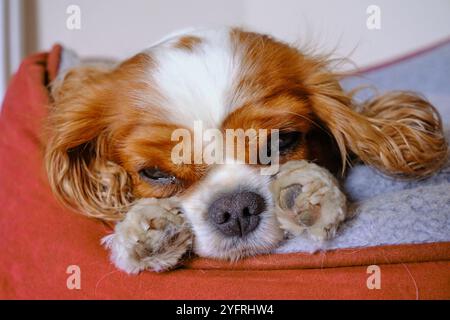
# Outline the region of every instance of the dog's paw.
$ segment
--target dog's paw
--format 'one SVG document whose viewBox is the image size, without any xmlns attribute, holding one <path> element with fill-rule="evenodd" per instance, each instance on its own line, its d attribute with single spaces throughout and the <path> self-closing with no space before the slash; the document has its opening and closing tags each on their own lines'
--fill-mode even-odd
<svg viewBox="0 0 450 320">
<path fill-rule="evenodd" d="M 321 241 L 333 238 L 341 222 L 344 221 L 346 213 L 346 198 L 340 189 L 337 180 L 325 169 L 315 164 L 303 161 L 291 161 L 282 166 L 271 186 L 272 192 L 275 199 L 277 217 L 280 223 L 281 228 L 291 234 L 296 235 L 306 232 L 315 240 Z"/>
<path fill-rule="evenodd" d="M 125 219 L 116 225 L 114 233 L 102 239 L 102 243 L 111 250 L 111 261 L 120 269 L 128 273 L 133 274 L 145 270 L 150 270 L 158 272 L 165 271 L 175 267 L 179 265 L 184 255 L 191 250 L 193 240 L 193 236 L 187 223 L 177 207 L 176 201 L 172 199 L 152 199 L 140 199 L 126 215 Z"/>
</svg>

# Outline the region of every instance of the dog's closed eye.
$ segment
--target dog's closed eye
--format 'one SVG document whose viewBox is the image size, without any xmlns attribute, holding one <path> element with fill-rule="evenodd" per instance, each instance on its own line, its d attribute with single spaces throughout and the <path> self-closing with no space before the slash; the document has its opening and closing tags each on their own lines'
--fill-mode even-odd
<svg viewBox="0 0 450 320">
<path fill-rule="evenodd" d="M 157 167 L 148 167 L 150 168 L 145 168 L 139 171 L 139 174 L 142 179 L 149 183 L 153 184 L 157 183 L 163 185 L 172 184 L 176 182 L 177 178 L 173 175 L 160 169 Z"/>
<path fill-rule="evenodd" d="M 288 132 L 281 132 L 279 133 L 278 142 L 278 148 L 280 155 L 285 155 L 290 152 L 296 149 L 301 143 L 303 139 L 303 133 L 296 131 L 290 131 Z M 274 147 L 270 138 L 269 137 L 267 144 L 268 145 L 267 150 L 267 156 L 271 156 L 273 150 L 270 148 Z"/>
<path fill-rule="evenodd" d="M 281 153 L 284 153 L 289 151 L 293 149 L 299 145 L 301 143 L 302 139 L 302 134 L 303 133 L 294 131 L 295 132 L 281 132 L 279 135 L 279 149 Z"/>
</svg>

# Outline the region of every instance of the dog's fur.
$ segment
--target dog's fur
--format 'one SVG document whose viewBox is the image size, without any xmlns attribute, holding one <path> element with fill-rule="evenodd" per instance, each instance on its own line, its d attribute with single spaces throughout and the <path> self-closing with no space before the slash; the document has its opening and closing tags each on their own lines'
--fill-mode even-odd
<svg viewBox="0 0 450 320">
<path fill-rule="evenodd" d="M 52 87 L 52 100 L 48 121 L 48 141 L 45 154 L 45 161 L 51 188 L 63 203 L 92 217 L 116 221 L 122 220 L 138 199 L 178 197 L 194 231 L 196 254 L 232 259 L 266 250 L 279 240 L 278 226 L 270 205 L 260 226 L 245 243 L 227 238 L 215 231 L 206 219 L 207 206 L 220 194 L 236 189 L 249 188 L 262 194 L 267 204 L 271 205 L 273 200 L 269 191 L 270 177 L 260 176 L 251 166 L 232 164 L 210 166 L 203 164 L 175 164 L 169 159 L 175 142 L 170 140 L 172 131 L 180 127 L 191 130 L 195 120 L 201 120 L 209 128 L 227 129 L 276 128 L 283 132 L 298 132 L 301 142 L 281 157 L 281 163 L 303 159 L 312 161 L 334 173 L 343 172 L 349 157 L 356 158 L 390 175 L 419 178 L 430 175 L 443 165 L 447 156 L 447 148 L 439 115 L 431 104 L 416 94 L 407 92 L 388 93 L 361 104 L 356 103 L 349 92 L 345 92 L 338 83 L 339 75 L 330 70 L 327 58 L 309 55 L 268 36 L 236 29 L 200 30 L 172 36 L 112 68 L 82 67 L 72 69 Z M 139 175 L 141 169 L 155 166 L 177 177 L 176 183 L 164 185 L 151 184 Z"/>
</svg>

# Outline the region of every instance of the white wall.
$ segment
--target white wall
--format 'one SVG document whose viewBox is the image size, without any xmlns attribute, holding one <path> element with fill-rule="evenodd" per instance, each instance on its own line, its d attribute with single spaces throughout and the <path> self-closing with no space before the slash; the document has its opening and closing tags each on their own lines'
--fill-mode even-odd
<svg viewBox="0 0 450 320">
<path fill-rule="evenodd" d="M 238 25 L 269 33 L 288 41 L 312 42 L 325 50 L 337 47 L 339 55 L 351 55 L 351 59 L 361 66 L 371 65 L 427 45 L 450 36 L 450 0 L 444 0 L 293 0 L 163 0 L 36 0 L 36 18 L 38 25 L 36 31 L 36 49 L 45 50 L 57 41 L 75 49 L 83 55 L 123 58 L 135 53 L 171 31 L 192 26 Z M 77 4 L 81 9 L 81 30 L 67 30 L 66 25 L 66 8 L 71 4 Z M 368 30 L 366 26 L 367 7 L 373 3 L 381 8 L 381 30 Z"/>
</svg>

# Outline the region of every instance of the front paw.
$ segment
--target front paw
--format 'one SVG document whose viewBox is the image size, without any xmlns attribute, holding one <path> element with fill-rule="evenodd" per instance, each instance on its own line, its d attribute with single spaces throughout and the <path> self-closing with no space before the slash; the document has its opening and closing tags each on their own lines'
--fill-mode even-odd
<svg viewBox="0 0 450 320">
<path fill-rule="evenodd" d="M 133 274 L 137 273 L 143 270 L 150 270 L 158 272 L 169 270 L 179 265 L 186 253 L 190 251 L 192 247 L 193 238 L 190 228 L 177 207 L 176 201 L 172 199 L 152 199 L 140 199 L 126 215 L 125 219 L 116 225 L 114 233 L 102 239 L 102 243 L 111 250 L 111 260 L 118 268 L 128 273 Z"/>
<path fill-rule="evenodd" d="M 344 221 L 346 212 L 346 198 L 340 189 L 337 181 L 327 170 L 315 164 L 303 160 L 301 161 L 291 161 L 282 166 L 271 186 L 276 205 L 277 216 L 282 229 L 291 234 L 298 235 L 307 232 L 311 238 L 321 241 L 333 238 L 341 222 Z"/>
</svg>

